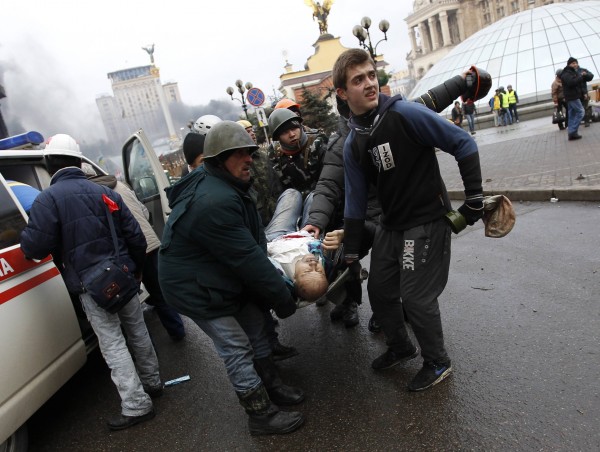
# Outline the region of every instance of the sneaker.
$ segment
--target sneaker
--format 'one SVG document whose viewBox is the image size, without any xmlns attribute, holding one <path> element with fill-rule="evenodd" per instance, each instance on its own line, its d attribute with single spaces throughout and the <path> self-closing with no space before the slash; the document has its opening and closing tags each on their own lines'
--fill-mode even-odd
<svg viewBox="0 0 600 452">
<path fill-rule="evenodd" d="M 568 139 L 569 140 L 575 140 L 580 139 L 582 138 L 581 134 L 580 136 L 577 132 L 573 134 L 569 134 Z"/>
<path fill-rule="evenodd" d="M 408 385 L 408 391 L 423 391 L 439 383 L 449 376 L 451 375 L 452 369 L 450 361 L 445 363 L 425 362 L 422 368 Z"/>
<path fill-rule="evenodd" d="M 414 358 L 419 354 L 418 349 L 413 344 L 412 347 L 407 351 L 401 353 L 397 353 L 392 350 L 388 348 L 386 352 L 377 358 L 372 362 L 372 368 L 376 370 L 382 370 L 390 368 Z"/>
</svg>

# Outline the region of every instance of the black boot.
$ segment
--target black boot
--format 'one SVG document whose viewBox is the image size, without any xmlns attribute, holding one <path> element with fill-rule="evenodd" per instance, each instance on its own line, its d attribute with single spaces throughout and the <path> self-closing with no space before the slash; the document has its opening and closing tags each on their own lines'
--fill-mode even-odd
<svg viewBox="0 0 600 452">
<path fill-rule="evenodd" d="M 350 328 L 356 326 L 359 322 L 359 318 L 357 310 L 358 308 L 356 302 L 347 299 L 346 309 L 343 315 L 343 321 L 346 328 Z"/>
<path fill-rule="evenodd" d="M 299 428 L 304 422 L 304 416 L 299 412 L 289 412 L 279 411 L 279 408 L 271 402 L 263 384 L 251 391 L 237 393 L 240 402 L 249 416 L 248 426 L 251 435 L 278 434 L 283 434 L 292 432 Z"/>
<path fill-rule="evenodd" d="M 271 357 L 271 356 L 254 360 L 254 366 L 257 372 L 264 384 L 270 398 L 275 404 L 282 406 L 287 406 L 301 403 L 304 399 L 305 395 L 301 389 L 285 385 L 280 378 L 278 370 Z"/>
<path fill-rule="evenodd" d="M 279 361 L 287 359 L 298 355 L 299 353 L 295 347 L 291 346 L 286 346 L 282 344 L 277 338 L 270 342 L 272 355 L 274 361 Z"/>
</svg>

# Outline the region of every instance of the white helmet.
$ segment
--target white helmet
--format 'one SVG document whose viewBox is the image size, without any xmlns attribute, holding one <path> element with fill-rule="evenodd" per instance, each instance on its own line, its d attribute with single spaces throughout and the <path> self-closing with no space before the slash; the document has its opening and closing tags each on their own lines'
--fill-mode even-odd
<svg viewBox="0 0 600 452">
<path fill-rule="evenodd" d="M 211 128 L 216 124 L 222 121 L 221 118 L 214 115 L 203 115 L 197 119 L 193 126 L 192 130 L 196 133 L 202 135 L 206 135 Z"/>
<path fill-rule="evenodd" d="M 49 155 L 56 154 L 65 155 L 82 158 L 82 154 L 79 147 L 79 146 L 75 139 L 69 135 L 65 134 L 56 134 L 48 139 L 46 145 L 44 149 L 44 154 Z"/>
</svg>

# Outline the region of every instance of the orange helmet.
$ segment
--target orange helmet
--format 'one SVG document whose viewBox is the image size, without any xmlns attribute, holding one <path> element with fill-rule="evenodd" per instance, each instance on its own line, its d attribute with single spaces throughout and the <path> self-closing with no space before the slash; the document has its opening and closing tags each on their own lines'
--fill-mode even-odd
<svg viewBox="0 0 600 452">
<path fill-rule="evenodd" d="M 294 107 L 298 109 L 300 108 L 300 105 L 292 100 L 287 98 L 283 98 L 276 104 L 274 109 L 283 109 L 281 108 L 289 109 L 290 107 Z"/>
</svg>

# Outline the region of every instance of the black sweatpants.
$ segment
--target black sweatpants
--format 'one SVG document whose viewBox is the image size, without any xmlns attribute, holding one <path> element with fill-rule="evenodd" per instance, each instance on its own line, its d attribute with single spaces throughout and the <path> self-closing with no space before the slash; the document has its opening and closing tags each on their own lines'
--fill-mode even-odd
<svg viewBox="0 0 600 452">
<path fill-rule="evenodd" d="M 424 361 L 445 362 L 448 358 L 444 345 L 442 326 L 438 302 L 438 297 L 444 289 L 448 279 L 450 259 L 450 227 L 441 219 L 403 231 L 386 230 L 378 225 L 372 250 L 368 290 L 371 306 L 386 336 L 388 346 L 393 350 L 399 352 L 406 351 L 410 346 L 403 311 L 403 305 L 419 344 Z"/>
</svg>

